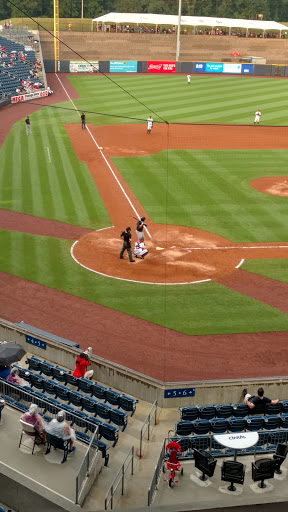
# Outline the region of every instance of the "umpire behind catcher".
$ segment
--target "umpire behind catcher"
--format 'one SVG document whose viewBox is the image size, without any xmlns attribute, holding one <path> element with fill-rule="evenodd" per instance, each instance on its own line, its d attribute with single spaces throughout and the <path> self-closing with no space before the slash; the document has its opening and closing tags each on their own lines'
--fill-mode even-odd
<svg viewBox="0 0 288 512">
<path fill-rule="evenodd" d="M 123 245 L 120 254 L 120 259 L 123 259 L 123 254 L 126 249 L 129 257 L 129 261 L 131 262 L 135 262 L 135 261 L 132 256 L 131 247 L 131 242 L 130 244 L 131 236 L 131 228 L 127 226 L 126 230 L 121 233 L 120 237 L 124 238 L 123 239 Z"/>
<path fill-rule="evenodd" d="M 144 238 L 143 227 L 148 225 L 144 222 L 147 219 L 144 216 L 139 219 L 136 226 L 136 231 L 137 237 L 139 241 L 144 241 Z"/>
</svg>

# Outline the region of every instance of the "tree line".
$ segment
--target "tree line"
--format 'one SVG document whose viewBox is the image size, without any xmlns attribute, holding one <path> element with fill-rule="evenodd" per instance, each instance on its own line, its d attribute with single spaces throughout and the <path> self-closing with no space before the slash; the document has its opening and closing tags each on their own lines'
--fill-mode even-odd
<svg viewBox="0 0 288 512">
<path fill-rule="evenodd" d="M 256 19 L 256 14 L 263 14 L 263 20 L 272 20 L 282 22 L 288 21 L 288 0 L 182 0 L 182 14 L 192 16 L 205 16 L 250 19 Z M 84 12 L 84 17 L 89 18 L 93 18 L 111 12 L 126 12 L 170 14 L 178 14 L 178 0 L 83 0 Z M 18 5 L 23 12 L 28 16 L 53 18 L 53 0 L 13 0 L 13 4 Z M 59 18 L 81 18 L 81 0 L 59 0 Z M 8 0 L 0 0 L 0 19 L 26 17 L 16 6 L 10 4 Z"/>
</svg>

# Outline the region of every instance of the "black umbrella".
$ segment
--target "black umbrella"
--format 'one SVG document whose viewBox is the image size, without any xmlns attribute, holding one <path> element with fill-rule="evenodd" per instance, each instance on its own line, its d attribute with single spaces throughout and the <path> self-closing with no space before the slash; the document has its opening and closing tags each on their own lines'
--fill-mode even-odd
<svg viewBox="0 0 288 512">
<path fill-rule="evenodd" d="M 19 361 L 26 353 L 26 351 L 19 344 L 15 343 L 2 343 L 0 346 L 0 365 L 4 365 L 5 366 L 9 365 L 14 362 Z"/>
</svg>

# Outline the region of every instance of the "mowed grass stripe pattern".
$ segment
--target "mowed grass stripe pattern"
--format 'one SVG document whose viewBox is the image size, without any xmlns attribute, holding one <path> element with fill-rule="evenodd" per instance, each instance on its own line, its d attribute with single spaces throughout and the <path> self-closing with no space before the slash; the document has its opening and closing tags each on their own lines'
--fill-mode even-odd
<svg viewBox="0 0 288 512">
<path fill-rule="evenodd" d="M 82 98 L 75 101 L 77 108 L 97 113 L 87 115 L 87 121 L 94 124 L 103 124 L 140 122 L 128 118 L 138 117 L 144 121 L 152 111 L 160 116 L 152 115 L 155 121 L 160 121 L 164 119 L 171 123 L 177 122 L 198 123 L 253 124 L 255 111 L 259 108 L 262 113 L 261 124 L 270 125 L 288 125 L 288 101 L 286 80 L 254 77 L 248 76 L 230 76 L 192 75 L 191 84 L 187 84 L 185 75 L 161 75 L 109 75 L 115 83 L 104 76 L 96 74 L 88 77 L 74 76 L 69 76 L 69 80 Z M 133 98 L 139 99 L 147 108 L 146 108 Z M 108 114 L 115 117 L 106 116 L 99 113 Z M 117 118 L 122 115 L 126 119 Z M 128 95 L 125 91 L 131 94 L 134 98 Z M 72 117 L 68 113 L 67 118 Z M 76 122 L 75 116 L 72 122 Z"/>
<path fill-rule="evenodd" d="M 286 283 L 288 283 L 288 258 L 284 259 L 280 259 L 254 260 L 245 261 L 244 265 L 241 268 L 250 272 L 272 279 Z"/>
<path fill-rule="evenodd" d="M 111 222 L 86 164 L 78 161 L 61 120 L 61 114 L 53 109 L 45 108 L 38 111 L 31 116 L 31 122 L 33 134 L 27 137 L 23 121 L 14 124 L 1 149 L 0 196 L 0 204 L 2 208 L 63 222 L 84 227 L 97 229 L 107 226 L 111 226 Z"/>
<path fill-rule="evenodd" d="M 73 295 L 134 316 L 165 327 L 190 335 L 288 330 L 288 315 L 255 300 L 215 283 L 203 283 L 196 286 L 173 286 L 167 287 L 152 285 L 143 285 L 105 278 L 86 271 L 71 259 L 69 253 L 71 242 L 58 239 L 2 230 L 0 234 L 0 270 Z M 164 337 L 159 343 L 165 342 Z"/>
<path fill-rule="evenodd" d="M 287 225 L 288 221 L 287 198 L 263 193 L 251 187 L 250 182 L 257 178 L 273 175 L 287 177 L 287 152 L 283 150 L 274 151 L 244 150 L 231 151 L 225 150 L 174 150 L 168 152 L 168 160 L 165 162 L 166 152 L 148 156 L 133 158 L 113 158 L 114 163 L 151 218 L 155 223 L 188 226 L 214 233 L 234 242 L 284 242 L 288 240 Z"/>
</svg>

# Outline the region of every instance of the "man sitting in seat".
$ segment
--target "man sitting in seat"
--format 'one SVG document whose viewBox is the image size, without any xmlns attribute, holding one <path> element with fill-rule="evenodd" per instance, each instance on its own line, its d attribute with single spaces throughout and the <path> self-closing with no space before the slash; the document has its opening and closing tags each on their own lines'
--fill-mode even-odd
<svg viewBox="0 0 288 512">
<path fill-rule="evenodd" d="M 25 422 L 30 424 L 33 425 L 33 426 L 39 437 L 39 443 L 35 442 L 38 444 L 45 444 L 46 442 L 46 437 L 44 431 L 44 423 L 42 419 L 42 418 L 38 412 L 38 406 L 35 404 L 31 404 L 29 410 L 22 415 L 20 419 Z"/>
<path fill-rule="evenodd" d="M 266 411 L 266 404 L 270 404 L 275 405 L 280 401 L 277 399 L 272 400 L 267 397 L 264 396 L 264 389 L 261 387 L 259 387 L 257 396 L 253 397 L 252 398 L 250 394 L 246 394 L 244 400 L 247 405 L 248 405 L 249 409 L 257 409 L 257 413 L 265 413 Z"/>
<path fill-rule="evenodd" d="M 65 420 L 66 418 L 65 411 L 62 410 L 57 413 L 56 419 L 54 419 L 46 426 L 45 431 L 50 434 L 54 436 L 58 437 L 64 440 L 70 440 L 69 445 L 69 453 L 75 452 L 76 448 L 73 444 L 76 439 L 75 432 L 68 424 Z"/>
</svg>

